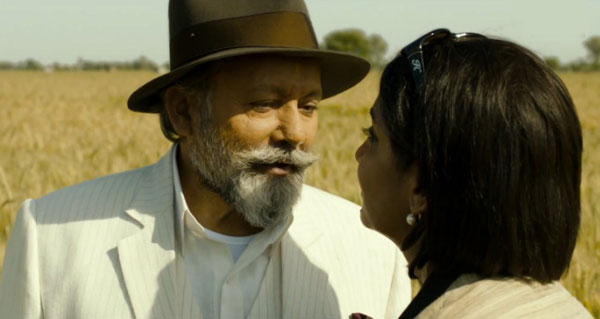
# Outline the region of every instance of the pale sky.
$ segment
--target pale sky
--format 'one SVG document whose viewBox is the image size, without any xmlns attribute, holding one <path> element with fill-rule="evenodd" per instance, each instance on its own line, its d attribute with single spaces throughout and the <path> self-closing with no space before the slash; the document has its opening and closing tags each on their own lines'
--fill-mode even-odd
<svg viewBox="0 0 600 319">
<path fill-rule="evenodd" d="M 406 44 L 431 29 L 445 26 L 454 32 L 476 32 L 512 40 L 525 46 L 542 56 L 558 56 L 562 63 L 585 57 L 587 52 L 581 43 L 591 35 L 600 35 L 600 0 L 306 0 L 319 41 L 331 30 L 354 27 L 382 35 L 389 45 L 388 55 L 393 55 Z M 168 62 L 168 45 L 167 0 L 0 0 L 0 61 L 20 61 L 30 57 L 45 63 L 57 62 L 72 63 L 79 57 L 91 60 L 131 60 L 142 54 L 159 63 Z"/>
</svg>

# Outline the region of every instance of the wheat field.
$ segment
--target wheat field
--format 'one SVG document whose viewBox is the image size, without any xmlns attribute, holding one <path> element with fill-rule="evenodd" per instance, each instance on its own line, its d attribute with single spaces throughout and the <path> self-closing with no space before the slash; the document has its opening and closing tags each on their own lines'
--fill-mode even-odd
<svg viewBox="0 0 600 319">
<path fill-rule="evenodd" d="M 126 100 L 131 91 L 157 74 L 138 72 L 63 72 L 52 73 L 0 71 L 0 263 L 4 257 L 5 246 L 20 203 L 27 198 L 36 198 L 62 187 L 111 173 L 127 170 L 156 162 L 170 147 L 169 142 L 162 137 L 156 116 L 129 112 L 126 107 Z M 562 282 L 596 317 L 600 316 L 600 83 L 600 73 L 560 73 L 575 101 L 584 131 L 584 162 L 582 188 L 582 225 L 578 242 L 570 268 Z M 360 203 L 360 193 L 356 176 L 355 149 L 362 141 L 361 127 L 369 125 L 368 110 L 376 96 L 379 74 L 371 73 L 366 79 L 353 89 L 339 96 L 323 101 L 319 112 L 320 126 L 316 149 L 322 159 L 309 170 L 307 183 Z"/>
</svg>

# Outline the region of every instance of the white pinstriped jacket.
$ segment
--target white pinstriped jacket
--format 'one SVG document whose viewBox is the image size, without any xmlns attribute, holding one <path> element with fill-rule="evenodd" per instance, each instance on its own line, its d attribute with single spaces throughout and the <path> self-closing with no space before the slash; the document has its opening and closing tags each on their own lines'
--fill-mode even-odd
<svg viewBox="0 0 600 319">
<path fill-rule="evenodd" d="M 169 153 L 156 164 L 128 172 L 104 177 L 67 188 L 35 200 L 26 200 L 22 206 L 8 243 L 0 288 L 0 319 L 16 318 L 201 318 L 200 311 L 190 289 L 182 289 L 182 272 L 178 271 L 177 244 L 175 239 L 173 209 L 173 182 L 171 158 Z M 355 204 L 305 185 L 300 202 L 294 207 L 294 222 L 281 242 L 281 287 L 263 282 L 249 318 L 346 318 L 353 312 L 367 313 L 377 318 L 397 318 L 411 298 L 409 280 L 406 273 L 406 262 L 393 244 L 381 236 L 363 227 Z M 281 300 L 280 305 L 271 300 Z"/>
<path fill-rule="evenodd" d="M 529 283 L 515 278 L 492 278 L 484 279 L 472 274 L 461 275 L 446 291 L 446 292 L 421 312 L 416 318 L 421 319 L 439 319 L 450 318 L 473 319 L 484 318 L 507 319 L 523 318 L 532 319 L 591 319 L 592 315 L 558 282 L 543 285 L 533 281 Z"/>
</svg>

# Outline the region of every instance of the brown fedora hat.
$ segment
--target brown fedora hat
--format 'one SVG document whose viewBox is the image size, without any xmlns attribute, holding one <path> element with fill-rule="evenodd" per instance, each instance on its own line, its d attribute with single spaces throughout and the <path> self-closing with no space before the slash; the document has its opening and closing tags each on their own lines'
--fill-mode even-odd
<svg viewBox="0 0 600 319">
<path fill-rule="evenodd" d="M 156 78 L 145 84 L 132 93 L 128 100 L 128 108 L 135 111 L 154 113 L 159 112 L 162 104 L 158 93 L 202 64 L 230 57 L 254 54 L 274 54 L 295 57 L 308 57 L 318 59 L 321 69 L 321 79 L 324 99 L 356 85 L 368 73 L 370 66 L 366 60 L 356 56 L 339 52 L 320 50 L 303 0 L 169 0 L 170 59 L 171 71 Z"/>
</svg>

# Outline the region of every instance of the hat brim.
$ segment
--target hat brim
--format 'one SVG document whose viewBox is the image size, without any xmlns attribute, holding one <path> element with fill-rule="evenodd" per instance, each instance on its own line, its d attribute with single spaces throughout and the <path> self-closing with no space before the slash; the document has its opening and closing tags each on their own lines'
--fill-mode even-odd
<svg viewBox="0 0 600 319">
<path fill-rule="evenodd" d="M 369 62 L 362 58 L 354 55 L 339 52 L 315 49 L 303 49 L 268 47 L 245 47 L 229 49 L 210 54 L 183 65 L 146 83 L 132 93 L 127 102 L 129 109 L 140 112 L 155 113 L 160 112 L 162 105 L 160 92 L 176 81 L 192 71 L 197 67 L 205 63 L 231 57 L 256 54 L 273 54 L 294 57 L 307 57 L 314 58 L 319 62 L 321 70 L 321 81 L 324 98 L 330 97 L 348 89 L 360 82 L 367 74 L 370 68 Z"/>
</svg>

